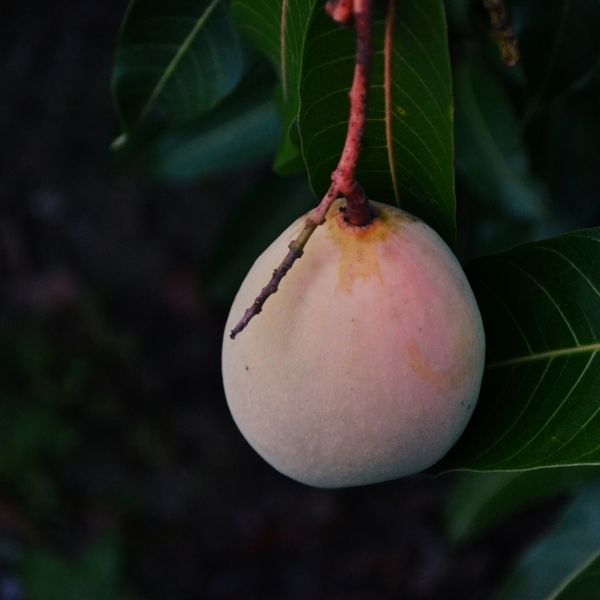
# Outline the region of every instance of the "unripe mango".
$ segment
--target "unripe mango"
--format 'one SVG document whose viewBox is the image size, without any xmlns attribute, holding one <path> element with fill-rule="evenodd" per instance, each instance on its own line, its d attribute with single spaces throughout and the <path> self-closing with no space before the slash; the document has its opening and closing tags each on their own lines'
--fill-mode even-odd
<svg viewBox="0 0 600 600">
<path fill-rule="evenodd" d="M 257 296 L 303 226 L 304 216 L 293 224 L 254 262 L 233 303 L 224 335 L 222 366 L 225 393 L 233 418 L 250 445 L 276 469 L 294 479 L 313 486 L 332 488 L 377 483 L 424 470 L 442 458 L 462 433 L 476 404 L 483 372 L 485 345 L 483 326 L 475 298 L 457 259 L 438 235 L 424 223 L 399 209 L 373 202 L 376 218 L 366 227 L 348 225 L 339 200 L 333 205 L 323 226 L 317 228 L 300 259 L 281 282 L 278 292 L 267 301 L 263 310 L 235 340 L 229 339 L 229 332 Z"/>
</svg>

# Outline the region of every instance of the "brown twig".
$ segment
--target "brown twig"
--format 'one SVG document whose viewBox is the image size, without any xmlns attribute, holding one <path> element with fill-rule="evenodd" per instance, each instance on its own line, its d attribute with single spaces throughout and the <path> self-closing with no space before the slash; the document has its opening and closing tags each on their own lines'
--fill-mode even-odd
<svg viewBox="0 0 600 600">
<path fill-rule="evenodd" d="M 499 46 L 502 58 L 505 64 L 511 67 L 518 64 L 520 57 L 518 42 L 507 16 L 504 0 L 483 0 L 483 3 L 489 14 L 494 36 Z"/>
<path fill-rule="evenodd" d="M 329 0 L 326 6 L 327 13 L 340 25 L 347 26 L 353 23 L 356 29 L 356 61 L 353 83 L 349 94 L 350 100 L 350 114 L 346 139 L 339 163 L 332 175 L 332 183 L 328 191 L 319 204 L 306 218 L 303 229 L 297 238 L 290 243 L 287 255 L 278 267 L 274 270 L 270 281 L 262 290 L 254 302 L 245 312 L 242 318 L 230 333 L 231 340 L 235 338 L 262 309 L 267 299 L 276 292 L 281 281 L 296 261 L 303 255 L 304 247 L 317 227 L 324 222 L 329 209 L 338 196 L 343 195 L 346 200 L 346 220 L 354 226 L 366 226 L 374 217 L 365 193 L 356 180 L 356 171 L 367 120 L 367 105 L 370 73 L 373 53 L 372 34 L 372 0 Z"/>
</svg>

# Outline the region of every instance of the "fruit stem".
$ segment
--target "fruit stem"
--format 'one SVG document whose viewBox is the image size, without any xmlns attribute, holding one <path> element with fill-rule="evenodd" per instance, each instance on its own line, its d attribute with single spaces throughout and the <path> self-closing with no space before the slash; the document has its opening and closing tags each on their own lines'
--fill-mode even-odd
<svg viewBox="0 0 600 600">
<path fill-rule="evenodd" d="M 351 225 L 364 226 L 372 220 L 373 214 L 363 189 L 356 181 L 356 172 L 367 121 L 367 110 L 369 83 L 373 52 L 372 31 L 372 0 L 354 0 L 350 17 L 348 11 L 347 0 L 330 0 L 326 6 L 327 11 L 334 20 L 343 25 L 348 25 L 353 18 L 356 31 L 356 59 L 353 83 L 349 94 L 350 100 L 350 114 L 347 134 L 341 157 L 337 167 L 332 174 L 332 181 L 339 194 L 345 197 L 347 206 L 346 219 Z"/>
<path fill-rule="evenodd" d="M 483 0 L 483 3 L 489 14 L 493 32 L 499 47 L 503 62 L 510 67 L 516 66 L 520 59 L 520 55 L 517 38 L 514 33 L 507 15 L 504 0 Z"/>
<path fill-rule="evenodd" d="M 372 32 L 372 10 L 373 0 L 329 0 L 326 5 L 326 10 L 333 20 L 344 27 L 354 24 L 356 31 L 356 60 L 353 83 L 349 94 L 350 102 L 350 112 L 347 135 L 341 157 L 337 167 L 331 175 L 332 184 L 318 206 L 309 213 L 299 236 L 290 243 L 288 252 L 284 259 L 274 271 L 269 283 L 263 288 L 253 303 L 245 312 L 242 318 L 230 333 L 231 340 L 236 337 L 262 309 L 267 299 L 276 292 L 281 281 L 296 261 L 303 255 L 304 247 L 317 227 L 325 222 L 326 216 L 333 202 L 341 195 L 346 199 L 345 220 L 351 224 L 357 226 L 367 226 L 372 220 L 374 215 L 364 190 L 356 181 L 356 171 L 367 121 L 367 103 L 373 51 Z"/>
</svg>

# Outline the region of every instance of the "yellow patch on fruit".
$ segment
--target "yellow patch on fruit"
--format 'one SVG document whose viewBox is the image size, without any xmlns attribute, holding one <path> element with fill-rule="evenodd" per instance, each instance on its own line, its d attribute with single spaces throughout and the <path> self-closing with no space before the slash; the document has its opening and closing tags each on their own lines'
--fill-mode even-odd
<svg viewBox="0 0 600 600">
<path fill-rule="evenodd" d="M 337 200 L 331 208 L 325 225 L 340 254 L 338 272 L 338 288 L 346 292 L 350 293 L 356 281 L 373 278 L 382 283 L 382 275 L 379 263 L 379 246 L 388 239 L 392 231 L 398 232 L 402 224 L 389 219 L 388 210 L 377 210 L 373 221 L 365 226 L 354 226 L 346 222 L 342 200 Z"/>
</svg>

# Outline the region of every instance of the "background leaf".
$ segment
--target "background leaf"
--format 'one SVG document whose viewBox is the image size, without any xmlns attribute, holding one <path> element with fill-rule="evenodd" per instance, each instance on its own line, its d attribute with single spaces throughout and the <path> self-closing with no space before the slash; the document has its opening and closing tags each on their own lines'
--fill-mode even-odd
<svg viewBox="0 0 600 600">
<path fill-rule="evenodd" d="M 273 156 L 281 133 L 281 126 L 268 84 L 272 82 L 272 77 L 254 79 L 242 86 L 223 102 L 217 109 L 184 127 L 170 128 L 152 139 L 142 135 L 132 136 L 129 143 L 118 150 L 114 158 L 127 166 L 128 161 L 134 160 L 149 179 L 169 184 L 194 182 L 215 177 L 234 170 L 253 166 Z"/>
<path fill-rule="evenodd" d="M 600 38 L 597 33 L 600 26 L 600 4 L 595 0 L 547 0 L 542 11 L 539 4 L 534 0 L 513 0 L 511 13 L 521 48 L 523 70 L 527 78 L 531 101 L 528 112 L 532 112 L 543 102 L 567 91 L 596 65 L 600 59 Z"/>
<path fill-rule="evenodd" d="M 586 80 L 586 85 L 554 101 L 527 125 L 527 139 L 534 168 L 546 182 L 546 186 L 551 195 L 551 208 L 556 220 L 566 231 L 583 227 L 600 222 L 600 207 L 598 201 L 598 166 L 600 162 L 600 121 L 597 116 L 600 94 L 600 70 L 596 69 L 593 76 Z"/>
<path fill-rule="evenodd" d="M 397 204 L 425 220 L 452 244 L 455 237 L 455 214 L 453 147 L 453 110 L 451 78 L 444 8 L 440 0 L 391 1 L 377 6 L 374 28 L 375 52 L 367 129 L 357 177 L 372 199 Z M 323 195 L 330 183 L 330 175 L 337 164 L 345 139 L 349 107 L 348 93 L 352 80 L 355 51 L 354 31 L 338 28 L 322 10 L 316 10 L 308 32 L 302 67 L 300 126 L 303 156 L 308 167 L 311 184 L 317 196 Z"/>
<path fill-rule="evenodd" d="M 156 0 L 131 0 L 121 30 L 116 55 L 112 84 L 114 101 L 124 128 L 128 131 L 137 126 L 145 119 L 180 124 L 195 118 L 209 110 L 232 91 L 240 79 L 243 69 L 243 58 L 238 39 L 230 19 L 227 3 L 223 0 L 174 0 L 166 3 Z"/>
<path fill-rule="evenodd" d="M 598 589 L 600 582 L 600 555 L 592 561 L 572 578 L 559 593 L 555 597 L 556 600 L 596 600 Z"/>
<path fill-rule="evenodd" d="M 581 467 L 566 469 L 544 469 L 533 471 L 502 473 L 463 473 L 449 498 L 445 508 L 447 529 L 449 537 L 454 543 L 464 543 L 479 537 L 514 514 L 539 502 L 563 494 L 592 480 L 600 477 L 600 471 L 594 467 Z"/>
<path fill-rule="evenodd" d="M 598 562 L 600 555 L 600 487 L 594 486 L 585 490 L 573 501 L 549 535 L 527 552 L 512 575 L 496 596 L 496 600 L 564 600 L 568 598 L 576 598 L 580 600 L 591 600 L 598 597 L 597 579 L 600 574 Z M 571 595 L 576 587 L 578 596 Z"/>
<path fill-rule="evenodd" d="M 482 64 L 471 60 L 462 62 L 456 69 L 455 80 L 456 110 L 456 154 L 457 170 L 475 195 L 489 207 L 498 207 L 512 218 L 532 224 L 541 224 L 548 217 L 544 188 L 533 176 L 530 170 L 529 159 L 523 143 L 517 115 L 504 88 Z"/>
<path fill-rule="evenodd" d="M 540 467 L 595 464 L 600 463 L 600 358 L 600 228 L 579 231 L 553 239 L 525 245 L 476 260 L 469 269 L 470 278 L 481 309 L 486 330 L 488 355 L 480 399 L 473 418 L 461 440 L 442 463 L 442 468 L 461 468 L 490 471 L 535 469 Z"/>
<path fill-rule="evenodd" d="M 240 30 L 267 56 L 278 72 L 280 83 L 277 94 L 279 108 L 284 125 L 285 133 L 275 164 L 276 171 L 286 173 L 302 170 L 304 165 L 299 150 L 299 139 L 297 133 L 297 123 L 299 108 L 299 92 L 300 70 L 305 35 L 312 12 L 316 4 L 316 0 L 232 0 L 232 12 Z"/>
</svg>

